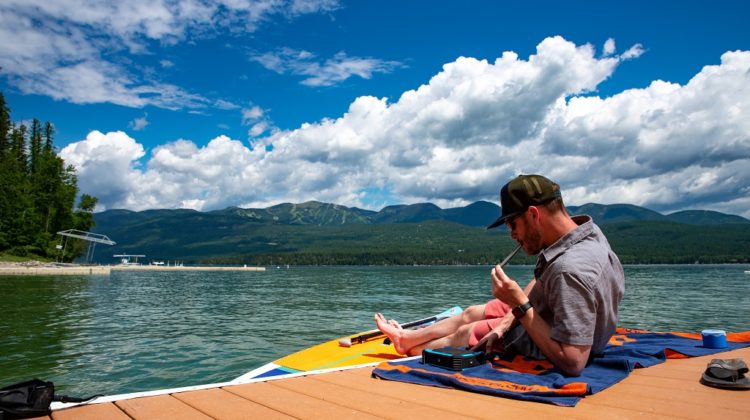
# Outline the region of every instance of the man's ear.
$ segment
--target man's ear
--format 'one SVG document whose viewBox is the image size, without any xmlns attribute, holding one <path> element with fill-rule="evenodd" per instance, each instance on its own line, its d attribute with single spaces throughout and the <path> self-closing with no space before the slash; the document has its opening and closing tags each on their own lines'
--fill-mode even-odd
<svg viewBox="0 0 750 420">
<path fill-rule="evenodd" d="M 530 206 L 527 211 L 531 214 L 532 220 L 536 221 L 540 220 L 541 212 L 538 207 L 534 206 Z"/>
</svg>

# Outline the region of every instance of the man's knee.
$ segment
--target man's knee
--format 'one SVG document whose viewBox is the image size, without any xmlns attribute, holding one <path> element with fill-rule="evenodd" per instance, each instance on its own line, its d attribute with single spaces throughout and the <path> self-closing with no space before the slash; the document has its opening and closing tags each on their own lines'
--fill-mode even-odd
<svg viewBox="0 0 750 420">
<path fill-rule="evenodd" d="M 473 329 L 474 325 L 473 323 L 465 324 L 458 328 L 454 335 L 455 340 L 458 343 L 454 345 L 468 346 L 470 342 L 470 337 L 473 333 Z"/>
<path fill-rule="evenodd" d="M 474 305 L 470 306 L 463 311 L 462 315 L 462 319 L 465 324 L 472 323 L 484 319 L 485 315 L 484 314 L 484 309 L 485 305 L 483 304 L 481 305 Z"/>
</svg>

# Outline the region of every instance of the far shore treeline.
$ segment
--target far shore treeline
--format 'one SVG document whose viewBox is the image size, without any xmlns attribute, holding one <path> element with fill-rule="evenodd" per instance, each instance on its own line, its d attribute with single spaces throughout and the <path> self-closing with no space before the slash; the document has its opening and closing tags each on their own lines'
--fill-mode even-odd
<svg viewBox="0 0 750 420">
<path fill-rule="evenodd" d="M 36 118 L 31 121 L 31 126 L 13 123 L 4 95 L 0 92 L 0 254 L 3 259 L 26 259 L 37 258 L 45 260 L 61 259 L 69 262 L 84 252 L 87 244 L 80 240 L 71 240 L 64 248 L 65 256 L 56 247 L 61 241 L 57 232 L 72 229 L 87 231 L 94 225 L 93 213 L 98 199 L 86 194 L 82 195 L 76 209 L 75 202 L 78 194 L 77 181 L 74 166 L 66 165 L 58 155 L 53 144 L 54 127 L 50 122 L 42 123 Z"/>
<path fill-rule="evenodd" d="M 500 209 L 496 204 L 482 201 L 461 208 L 443 209 L 429 203 L 389 206 L 378 212 L 313 201 L 299 204 L 282 204 L 263 209 L 230 208 L 206 212 L 185 209 L 140 211 L 110 210 L 95 214 L 98 231 L 118 242 L 114 247 L 98 247 L 95 259 L 102 264 L 116 263 L 112 254 L 146 254 L 144 261 L 178 261 L 186 264 L 283 266 L 288 265 L 492 265 L 500 260 L 516 246 L 505 228 L 487 231 L 485 227 L 499 215 Z M 625 264 L 673 264 L 750 263 L 750 221 L 742 217 L 710 211 L 684 211 L 666 215 L 638 206 L 623 204 L 606 205 L 589 204 L 579 207 L 567 207 L 572 214 L 590 214 L 604 231 L 613 248 Z M 534 258 L 518 254 L 511 264 L 533 264 Z"/>
</svg>

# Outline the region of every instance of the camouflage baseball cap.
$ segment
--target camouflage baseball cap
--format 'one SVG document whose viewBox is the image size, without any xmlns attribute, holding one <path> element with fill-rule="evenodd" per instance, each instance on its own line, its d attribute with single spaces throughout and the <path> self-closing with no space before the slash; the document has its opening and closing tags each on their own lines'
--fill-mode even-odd
<svg viewBox="0 0 750 420">
<path fill-rule="evenodd" d="M 501 216 L 486 228 L 491 229 L 497 227 L 507 222 L 507 220 L 523 213 L 531 206 L 545 204 L 561 196 L 559 185 L 556 184 L 544 176 L 538 175 L 520 175 L 503 186 L 500 192 Z"/>
</svg>

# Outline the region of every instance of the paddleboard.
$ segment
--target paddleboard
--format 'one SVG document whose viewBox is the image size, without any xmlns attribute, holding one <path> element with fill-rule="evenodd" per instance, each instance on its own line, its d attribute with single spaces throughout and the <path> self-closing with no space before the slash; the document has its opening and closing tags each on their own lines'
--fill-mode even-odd
<svg viewBox="0 0 750 420">
<path fill-rule="evenodd" d="M 270 378 L 285 375 L 329 369 L 345 368 L 378 363 L 384 361 L 399 359 L 406 357 L 397 353 L 392 345 L 386 342 L 386 337 L 382 335 L 359 342 L 358 337 L 369 336 L 378 330 L 371 330 L 339 338 L 310 347 L 286 356 L 253 370 L 237 378 L 232 382 L 243 382 L 253 379 Z M 421 324 L 417 328 L 424 327 L 442 319 L 462 313 L 462 307 L 455 306 L 434 316 L 434 320 Z M 342 343 L 351 343 L 348 347 Z"/>
</svg>

